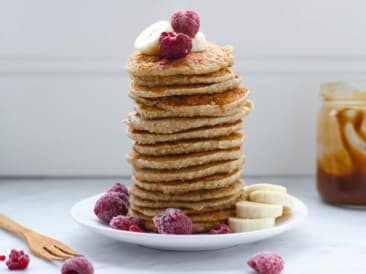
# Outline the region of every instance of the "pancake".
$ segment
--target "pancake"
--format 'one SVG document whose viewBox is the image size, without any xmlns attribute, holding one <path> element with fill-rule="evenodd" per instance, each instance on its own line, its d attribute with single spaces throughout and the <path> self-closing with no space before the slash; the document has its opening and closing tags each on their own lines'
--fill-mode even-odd
<svg viewBox="0 0 366 274">
<path fill-rule="evenodd" d="M 186 85 L 199 84 L 209 84 L 222 82 L 233 79 L 235 78 L 235 74 L 232 73 L 231 69 L 228 67 L 208 74 L 184 75 L 159 76 L 143 76 L 131 75 L 132 79 L 139 85 L 148 87 L 161 86 Z"/>
<path fill-rule="evenodd" d="M 186 181 L 177 181 L 167 182 L 163 181 L 159 182 L 151 182 L 141 181 L 136 178 L 132 175 L 132 179 L 135 185 L 142 189 L 149 191 L 157 191 L 169 194 L 174 193 L 174 194 L 200 190 L 207 190 L 225 187 L 231 185 L 239 179 L 242 172 L 240 168 L 230 173 L 223 173 L 197 179 Z"/>
<path fill-rule="evenodd" d="M 152 119 L 149 120 L 141 118 L 138 114 L 134 112 L 129 114 L 126 124 L 135 130 L 147 131 L 153 133 L 168 134 L 175 133 L 197 128 L 217 125 L 235 122 L 241 119 L 249 113 L 243 109 L 235 114 L 229 116 L 215 117 L 203 117 L 181 118 L 174 118 Z"/>
<path fill-rule="evenodd" d="M 127 63 L 127 70 L 133 79 L 134 76 L 159 76 L 182 75 L 188 75 L 205 74 L 215 72 L 233 65 L 232 47 L 228 46 L 221 47 L 213 44 L 209 44 L 206 50 L 201 52 L 190 52 L 186 57 L 174 60 L 169 60 L 161 59 L 160 56 L 155 56 L 147 55 L 136 52 L 129 57 Z"/>
<path fill-rule="evenodd" d="M 209 84 L 180 85 L 168 86 L 164 86 L 148 87 L 139 85 L 133 81 L 131 82 L 129 92 L 130 90 L 131 95 L 140 97 L 149 98 L 179 95 L 209 94 L 219 93 L 232 89 L 239 87 L 241 82 L 239 75 L 235 75 L 233 79 L 231 79 L 221 82 Z"/>
<path fill-rule="evenodd" d="M 204 210 L 205 208 L 209 208 L 222 206 L 232 202 L 238 201 L 241 195 L 241 191 L 233 195 L 224 197 L 217 199 L 208 200 L 195 202 L 185 202 L 163 201 L 154 201 L 150 200 L 142 199 L 134 195 L 130 195 L 130 203 L 135 205 L 139 207 L 154 208 L 176 208 L 183 209 Z"/>
<path fill-rule="evenodd" d="M 197 234 L 197 233 L 201 233 L 209 231 L 212 229 L 216 228 L 219 224 L 226 223 L 228 222 L 219 221 L 215 221 L 213 222 L 193 222 L 192 225 L 192 233 Z M 149 221 L 145 220 L 143 222 L 146 229 L 153 232 L 156 232 L 156 230 L 155 226 L 152 221 L 153 220 Z"/>
<path fill-rule="evenodd" d="M 133 143 L 133 150 L 141 154 L 145 155 L 158 156 L 171 155 L 184 154 L 188 153 L 210 151 L 220 149 L 228 149 L 241 146 L 244 141 L 244 135 L 240 133 L 236 132 L 228 136 L 220 137 L 212 139 L 199 139 L 179 141 L 173 142 L 154 144 L 145 144 Z"/>
<path fill-rule="evenodd" d="M 241 200 L 239 197 L 238 199 L 234 200 L 230 200 L 228 203 L 217 206 L 210 207 L 206 207 L 200 210 L 191 209 L 183 208 L 180 209 L 182 212 L 188 215 L 194 214 L 198 214 L 220 210 L 230 209 L 234 209 L 237 202 Z M 147 216 L 158 216 L 162 214 L 165 210 L 165 208 L 154 208 L 140 207 L 134 204 L 131 204 L 130 209 L 134 210 L 135 211 L 140 212 L 146 215 Z"/>
<path fill-rule="evenodd" d="M 137 179 L 141 181 L 153 182 L 170 181 L 184 181 L 196 179 L 209 176 L 220 173 L 232 172 L 240 168 L 245 161 L 245 157 L 243 154 L 239 159 L 223 161 L 216 162 L 203 165 L 181 169 L 177 173 L 177 170 L 169 170 L 147 169 L 133 168 L 133 176 Z"/>
<path fill-rule="evenodd" d="M 178 194 L 172 193 L 168 194 L 155 191 L 147 191 L 135 185 L 130 189 L 131 194 L 142 199 L 146 199 L 148 200 L 162 202 L 162 201 L 167 202 L 200 202 L 208 200 L 217 199 L 224 197 L 230 196 L 240 192 L 244 185 L 243 181 L 237 180 L 234 184 L 221 188 L 214 189 L 210 190 L 201 190 L 193 191 L 182 193 L 176 193 Z"/>
<path fill-rule="evenodd" d="M 227 220 L 230 216 L 235 216 L 235 208 L 230 208 L 232 209 L 226 209 L 208 212 L 201 213 L 197 214 L 187 214 L 189 218 L 190 218 L 192 222 L 206 222 L 223 221 Z M 153 217 L 157 216 L 161 216 L 164 212 L 166 210 L 162 210 L 162 211 L 159 215 L 151 216 L 145 215 L 145 213 L 137 210 L 132 209 L 128 212 L 131 214 L 138 217 L 141 220 L 145 220 L 150 221 Z"/>
<path fill-rule="evenodd" d="M 146 105 L 136 102 L 134 110 L 144 119 L 172 118 L 183 117 L 207 117 L 207 114 L 203 112 L 196 113 L 171 111 L 166 110 L 159 108 L 155 106 L 150 106 Z M 208 117 L 220 117 L 234 115 L 239 112 L 243 110 L 247 113 L 254 107 L 252 101 L 248 99 L 240 103 L 236 104 L 230 108 L 226 108 L 226 112 L 216 112 L 218 113 L 211 112 Z"/>
<path fill-rule="evenodd" d="M 161 109 L 175 113 L 182 113 L 189 114 L 193 116 L 211 116 L 214 112 L 218 117 L 217 113 L 221 113 L 223 117 L 225 113 L 232 108 L 236 108 L 244 102 L 249 94 L 249 90 L 243 87 L 234 89 L 225 91 L 225 92 L 214 94 L 186 95 L 181 95 L 153 98 L 146 98 L 133 95 L 129 91 L 129 96 L 138 103 L 150 106 L 155 106 Z"/>
<path fill-rule="evenodd" d="M 135 130 L 128 126 L 126 128 L 128 136 L 132 139 L 137 143 L 144 144 L 152 144 L 178 141 L 192 139 L 202 139 L 213 138 L 231 135 L 233 133 L 240 130 L 243 126 L 241 120 L 235 122 L 219 125 L 218 126 L 204 127 L 189 130 L 173 134 L 156 134 L 145 131 L 141 131 Z"/>
<path fill-rule="evenodd" d="M 152 156 L 144 155 L 137 153 L 133 151 L 129 152 L 126 156 L 127 160 L 136 168 L 145 168 L 162 170 L 169 169 L 180 169 L 195 166 L 203 165 L 209 163 L 220 161 L 239 159 L 242 155 L 240 147 L 224 150 L 220 150 L 205 152 L 199 152 L 188 154 L 175 155 L 163 156 Z"/>
</svg>

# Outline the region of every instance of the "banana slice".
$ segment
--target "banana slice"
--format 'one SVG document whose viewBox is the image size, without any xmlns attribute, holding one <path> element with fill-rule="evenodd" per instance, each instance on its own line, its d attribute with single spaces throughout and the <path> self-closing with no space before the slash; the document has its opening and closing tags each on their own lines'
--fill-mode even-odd
<svg viewBox="0 0 366 274">
<path fill-rule="evenodd" d="M 208 45 L 208 43 L 203 33 L 202 32 L 198 32 L 192 40 L 192 50 L 190 51 L 196 52 L 203 51 L 207 49 Z"/>
<path fill-rule="evenodd" d="M 260 183 L 259 184 L 255 184 L 251 185 L 245 187 L 246 194 L 249 195 L 250 195 L 250 193 L 258 190 L 271 191 L 279 192 L 283 193 L 287 193 L 287 189 L 283 186 L 274 184 Z"/>
<path fill-rule="evenodd" d="M 236 215 L 237 217 L 246 218 L 265 218 L 267 217 L 276 218 L 282 215 L 283 211 L 283 207 L 280 205 L 276 205 L 260 203 L 247 201 L 241 201 L 237 203 L 236 204 Z"/>
<path fill-rule="evenodd" d="M 164 32 L 169 32 L 173 31 L 170 22 L 166 21 L 159 21 L 155 23 L 154 23 L 140 33 L 140 34 L 136 39 L 134 44 L 135 48 L 141 52 L 141 53 L 149 55 L 158 55 L 159 53 L 159 38 L 161 33 Z"/>
<path fill-rule="evenodd" d="M 249 200 L 252 201 L 260 203 L 270 204 L 281 205 L 284 207 L 284 213 L 289 213 L 291 210 L 293 206 L 293 202 L 290 196 L 286 193 L 277 192 L 273 191 L 265 190 L 257 190 L 252 192 L 251 192 L 249 196 Z"/>
<path fill-rule="evenodd" d="M 264 218 L 250 219 L 246 219 L 234 217 L 229 217 L 228 222 L 230 228 L 232 232 L 245 232 L 258 230 L 268 228 L 274 227 L 275 225 L 275 219 L 273 218 Z"/>
</svg>

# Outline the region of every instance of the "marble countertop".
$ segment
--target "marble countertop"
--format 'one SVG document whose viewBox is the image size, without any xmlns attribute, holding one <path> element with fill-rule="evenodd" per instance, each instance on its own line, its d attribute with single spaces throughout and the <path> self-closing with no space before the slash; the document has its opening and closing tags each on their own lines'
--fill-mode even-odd
<svg viewBox="0 0 366 274">
<path fill-rule="evenodd" d="M 168 273 L 223 273 L 227 274 L 242 273 L 253 273 L 246 264 L 247 259 L 258 252 L 265 251 L 275 252 L 283 256 L 285 263 L 284 274 L 335 273 L 366 273 L 366 210 L 337 207 L 326 204 L 321 201 L 316 191 L 314 177 L 281 177 L 245 178 L 248 183 L 264 182 L 279 183 L 287 186 L 290 193 L 304 201 L 308 207 L 309 213 L 304 223 L 292 230 L 273 238 L 259 242 L 221 250 L 201 252 L 177 252 L 156 250 L 119 242 L 91 233 L 73 222 L 69 213 L 71 206 L 81 199 L 103 191 L 116 181 L 109 179 L 27 180 L 0 180 L 0 211 L 34 230 L 62 241 L 85 254 L 93 263 L 96 273 Z M 61 262 L 49 263 L 32 256 L 28 270 L 21 273 L 49 274 L 60 273 Z M 0 254 L 8 254 L 11 248 L 28 250 L 26 244 L 20 239 L 0 229 Z M 7 273 L 5 264 L 0 262 L 0 273 Z"/>
</svg>

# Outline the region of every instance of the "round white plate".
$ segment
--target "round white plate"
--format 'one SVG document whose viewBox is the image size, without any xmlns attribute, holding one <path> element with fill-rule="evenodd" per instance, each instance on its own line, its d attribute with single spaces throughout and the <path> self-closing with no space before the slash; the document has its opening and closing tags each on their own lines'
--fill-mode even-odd
<svg viewBox="0 0 366 274">
<path fill-rule="evenodd" d="M 71 208 L 71 214 L 74 220 L 82 226 L 99 234 L 112 238 L 116 240 L 158 249 L 186 251 L 211 250 L 230 247 L 241 244 L 249 243 L 273 237 L 291 229 L 303 221 L 307 214 L 307 209 L 303 202 L 292 196 L 294 204 L 294 209 L 292 214 L 285 218 L 283 217 L 278 220 L 275 227 L 251 232 L 234 233 L 214 235 L 205 234 L 183 235 L 171 235 L 151 233 L 139 233 L 112 229 L 108 226 L 99 222 L 93 211 L 95 203 L 101 194 L 79 201 Z"/>
</svg>

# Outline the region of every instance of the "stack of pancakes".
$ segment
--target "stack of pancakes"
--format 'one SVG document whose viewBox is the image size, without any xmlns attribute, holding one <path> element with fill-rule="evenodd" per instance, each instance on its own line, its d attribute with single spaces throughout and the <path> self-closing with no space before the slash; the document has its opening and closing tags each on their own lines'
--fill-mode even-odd
<svg viewBox="0 0 366 274">
<path fill-rule="evenodd" d="M 162 60 L 157 56 L 151 56 L 135 53 L 128 60 L 127 68 L 132 80 L 128 94 L 135 102 L 135 111 L 129 114 L 127 121 L 127 131 L 130 138 L 134 140 L 133 151 L 126 156 L 133 167 L 133 185 L 131 193 L 129 214 L 140 218 L 148 229 L 155 230 L 152 218 L 161 215 L 166 208 L 179 208 L 192 219 L 194 233 L 205 232 L 222 223 L 226 223 L 229 216 L 235 215 L 235 204 L 240 198 L 244 182 L 240 179 L 241 167 L 246 159 L 241 150 L 245 135 L 238 132 L 242 127 L 242 119 L 253 107 L 252 102 L 246 99 L 250 91 L 240 85 L 241 81 L 239 76 L 232 73 L 233 58 L 231 46 L 221 47 L 210 44 L 206 51 L 200 52 L 192 52 L 184 58 L 172 61 Z"/>
</svg>

